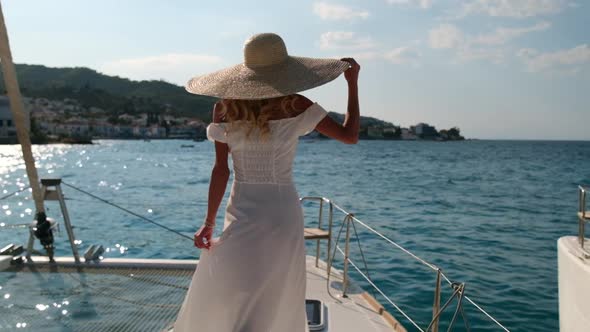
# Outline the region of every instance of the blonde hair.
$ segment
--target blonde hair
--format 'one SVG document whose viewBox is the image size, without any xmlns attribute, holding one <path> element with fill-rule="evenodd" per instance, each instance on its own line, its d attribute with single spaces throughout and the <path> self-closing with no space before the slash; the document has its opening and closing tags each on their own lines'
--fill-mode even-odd
<svg viewBox="0 0 590 332">
<path fill-rule="evenodd" d="M 295 106 L 295 102 L 300 97 L 297 95 L 289 95 L 276 98 L 253 100 L 229 99 L 221 99 L 220 117 L 231 126 L 229 130 L 240 129 L 246 130 L 246 137 L 249 137 L 251 133 L 255 128 L 259 128 L 261 136 L 266 141 L 270 134 L 269 120 L 295 116 L 298 112 Z"/>
</svg>

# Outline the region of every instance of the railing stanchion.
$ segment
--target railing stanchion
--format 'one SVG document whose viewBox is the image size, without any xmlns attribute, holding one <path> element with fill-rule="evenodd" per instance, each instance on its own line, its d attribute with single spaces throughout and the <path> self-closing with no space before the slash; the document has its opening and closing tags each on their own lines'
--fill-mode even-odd
<svg viewBox="0 0 590 332">
<path fill-rule="evenodd" d="M 59 184 L 55 186 L 57 194 L 59 198 L 59 202 L 66 229 L 70 243 L 73 255 L 76 263 L 80 263 L 80 260 L 76 241 L 72 225 L 70 220 L 68 211 L 65 202 L 62 190 Z M 46 184 L 43 184 L 44 189 Z"/>
<path fill-rule="evenodd" d="M 441 271 L 439 268 L 437 271 L 435 290 L 434 296 L 433 311 L 433 319 L 432 332 L 438 332 L 439 328 L 439 323 L 440 317 L 439 313 L 440 311 L 441 289 Z"/>
<path fill-rule="evenodd" d="M 349 253 L 350 247 L 349 249 L 350 235 L 350 222 L 352 222 L 351 217 L 352 214 L 349 213 L 345 218 L 346 226 L 345 249 L 344 265 L 343 274 L 343 283 L 342 287 L 343 287 L 342 297 L 346 298 L 347 297 L 348 297 L 346 293 L 348 284 L 348 271 L 349 257 Z"/>
<path fill-rule="evenodd" d="M 327 265 L 327 270 L 328 276 L 331 271 L 331 266 L 332 264 L 330 255 L 331 251 L 332 234 L 333 216 L 333 204 L 331 200 L 329 200 L 329 205 L 328 228 L 329 234 L 327 246 L 327 260 L 328 258 Z"/>
<path fill-rule="evenodd" d="M 580 185 L 578 188 L 579 196 L 579 214 L 578 218 L 579 226 L 578 236 L 578 240 L 582 249 L 584 249 L 585 235 L 586 212 L 586 188 Z"/>
<path fill-rule="evenodd" d="M 321 228 L 321 227 L 323 216 L 323 199 L 320 199 L 319 214 L 318 219 L 319 217 L 318 224 L 318 228 L 322 229 Z M 320 244 L 320 240 L 319 237 L 316 241 L 316 255 L 315 266 L 318 267 L 319 267 Z"/>
</svg>

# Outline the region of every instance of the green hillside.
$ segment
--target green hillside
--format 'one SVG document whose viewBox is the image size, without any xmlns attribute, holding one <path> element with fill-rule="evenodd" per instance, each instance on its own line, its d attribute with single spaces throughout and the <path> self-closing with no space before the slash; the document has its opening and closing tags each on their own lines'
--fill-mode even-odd
<svg viewBox="0 0 590 332">
<path fill-rule="evenodd" d="M 66 68 L 52 68 L 40 65 L 19 64 L 16 68 L 22 93 L 25 97 L 46 98 L 51 100 L 76 99 L 84 108 L 97 107 L 103 109 L 114 116 L 125 113 L 134 114 L 145 112 L 161 113 L 166 112 L 178 116 L 198 117 L 206 122 L 211 122 L 211 113 L 215 98 L 190 94 L 182 87 L 162 81 L 135 81 L 115 76 L 108 76 L 91 69 L 82 67 Z M 394 125 L 372 117 L 361 116 L 361 127 L 374 126 L 381 126 L 390 127 Z M 340 113 L 330 112 L 331 117 L 341 123 L 344 119 L 344 114 Z M 0 91 L 5 91 L 4 81 L 0 80 Z"/>
<path fill-rule="evenodd" d="M 194 95 L 185 91 L 183 87 L 161 81 L 133 81 L 122 77 L 104 75 L 92 69 L 80 67 L 70 68 L 51 68 L 40 65 L 30 65 L 22 64 L 16 66 L 20 86 L 23 96 L 61 100 L 65 98 L 77 99 L 82 105 L 98 107 L 115 114 L 122 113 L 131 113 L 147 111 L 162 112 L 168 109 L 173 115 L 198 117 L 204 120 L 210 120 L 212 107 L 216 99 L 210 97 Z M 0 90 L 5 91 L 4 82 L 0 79 Z"/>
</svg>

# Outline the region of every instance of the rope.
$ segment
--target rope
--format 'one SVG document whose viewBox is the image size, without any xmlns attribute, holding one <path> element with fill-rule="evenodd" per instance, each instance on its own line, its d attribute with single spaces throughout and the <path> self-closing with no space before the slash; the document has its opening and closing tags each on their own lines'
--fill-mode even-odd
<svg viewBox="0 0 590 332">
<path fill-rule="evenodd" d="M 96 199 L 104 203 L 119 209 L 125 212 L 141 219 L 145 221 L 149 222 L 170 232 L 174 233 L 191 241 L 193 241 L 193 238 L 171 228 L 161 224 L 157 222 L 127 209 L 109 201 L 95 195 L 84 190 L 62 181 L 62 184 L 87 195 Z"/>
<path fill-rule="evenodd" d="M 17 194 L 30 188 L 30 186 L 26 186 L 16 191 L 1 197 L 0 196 L 0 200 L 3 200 L 13 196 Z"/>
</svg>

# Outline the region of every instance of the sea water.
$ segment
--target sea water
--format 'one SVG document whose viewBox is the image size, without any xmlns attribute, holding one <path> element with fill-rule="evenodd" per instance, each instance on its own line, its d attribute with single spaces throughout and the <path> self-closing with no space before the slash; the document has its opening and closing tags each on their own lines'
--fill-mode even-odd
<svg viewBox="0 0 590 332">
<path fill-rule="evenodd" d="M 325 196 L 383 234 L 427 261 L 440 267 L 451 281 L 465 284 L 465 294 L 512 331 L 554 331 L 558 329 L 558 304 L 556 242 L 560 236 L 576 234 L 577 184 L 590 183 L 590 142 L 500 141 L 426 142 L 361 140 L 357 145 L 347 145 L 331 140 L 300 140 L 293 173 L 300 196 Z M 33 148 L 40 178 L 62 178 L 65 183 L 78 187 L 122 207 L 190 236 L 198 229 L 204 220 L 214 151 L 213 143 L 176 140 L 101 140 L 92 145 L 40 145 Z M 103 244 L 106 257 L 198 259 L 199 251 L 190 241 L 70 188 L 64 185 L 67 205 L 81 251 L 93 244 Z M 362 247 L 362 256 L 355 237 L 351 243 L 351 258 L 364 271 L 363 254 L 371 280 L 424 329 L 430 322 L 435 281 L 435 272 L 356 224 L 356 230 Z M 14 225 L 32 222 L 34 208 L 29 191 L 0 200 L 0 246 L 10 243 L 26 243 L 27 231 Z M 0 146 L 0 198 L 28 184 L 19 146 Z M 499 331 L 490 320 L 463 301 L 469 326 L 474 330 Z M 56 236 L 56 255 L 71 255 L 63 225 L 62 232 Z M 224 211 L 231 186 L 228 182 L 226 194 L 217 214 L 216 237 L 222 232 Z M 377 293 L 379 301 L 412 332 L 413 326 Z M 305 203 L 306 224 L 313 226 L 318 205 Z M 55 202 L 46 202 L 48 216 L 61 220 L 59 205 Z M 445 329 L 456 308 L 456 300 L 445 312 Z M 336 213 L 334 239 L 344 215 Z M 352 277 L 368 290 L 369 286 L 355 271 Z M 315 242 L 308 241 L 307 254 L 315 255 Z M 451 289 L 444 283 L 443 302 L 451 295 Z M 459 331 L 465 328 L 460 315 L 455 323 Z M 335 265 L 341 268 L 342 256 L 336 251 Z M 0 308 L 7 301 L 0 290 Z M 342 234 L 339 245 L 343 249 Z"/>
</svg>

